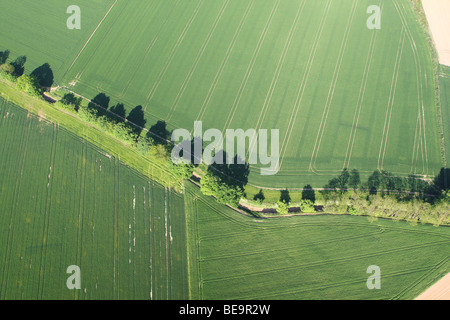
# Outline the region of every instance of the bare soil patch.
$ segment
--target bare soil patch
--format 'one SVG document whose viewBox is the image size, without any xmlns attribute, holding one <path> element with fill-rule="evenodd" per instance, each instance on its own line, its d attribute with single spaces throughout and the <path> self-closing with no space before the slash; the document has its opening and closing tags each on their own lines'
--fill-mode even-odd
<svg viewBox="0 0 450 320">
<path fill-rule="evenodd" d="M 430 29 L 435 45 L 439 55 L 439 60 L 441 64 L 445 65 L 450 66 L 450 37 L 449 33 L 450 27 L 450 1 L 446 0 L 422 0 L 423 5 Z"/>
<path fill-rule="evenodd" d="M 415 299 L 416 300 L 450 300 L 450 273 L 447 274 L 447 275 Z"/>
</svg>

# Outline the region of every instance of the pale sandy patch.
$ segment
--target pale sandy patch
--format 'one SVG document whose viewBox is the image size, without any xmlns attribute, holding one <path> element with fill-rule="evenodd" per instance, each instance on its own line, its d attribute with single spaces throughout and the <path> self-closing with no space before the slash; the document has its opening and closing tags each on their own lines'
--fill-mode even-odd
<svg viewBox="0 0 450 320">
<path fill-rule="evenodd" d="M 415 299 L 416 300 L 450 300 L 450 273 L 443 278 Z"/>
<path fill-rule="evenodd" d="M 425 11 L 432 36 L 437 50 L 439 55 L 439 60 L 441 64 L 445 65 L 450 66 L 450 0 L 421 0 Z"/>
</svg>

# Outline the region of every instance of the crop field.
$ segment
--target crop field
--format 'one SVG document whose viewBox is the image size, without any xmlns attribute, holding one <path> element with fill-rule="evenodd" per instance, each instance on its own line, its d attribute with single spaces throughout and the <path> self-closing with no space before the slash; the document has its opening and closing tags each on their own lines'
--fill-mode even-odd
<svg viewBox="0 0 450 320">
<path fill-rule="evenodd" d="M 36 68 L 45 63 L 49 63 L 55 76 L 54 81 L 59 84 L 65 72 L 105 13 L 112 2 L 103 0 L 83 0 L 83 28 L 79 30 L 69 30 L 66 26 L 66 21 L 69 16 L 66 12 L 67 8 L 74 3 L 69 0 L 50 0 L 45 3 L 27 0 L 18 2 L 6 2 L 2 4 L 0 27 L 1 32 L 0 36 L 1 50 L 9 50 L 11 59 L 24 55 L 27 59 L 25 66 L 25 72 L 30 73 Z"/>
<path fill-rule="evenodd" d="M 232 129 L 280 129 L 280 172 L 274 176 L 261 176 L 254 166 L 248 181 L 253 185 L 273 187 L 302 187 L 308 183 L 318 188 L 344 168 L 359 169 L 363 179 L 378 168 L 400 175 L 434 176 L 442 166 L 437 123 L 435 87 L 430 48 L 408 0 L 379 1 L 359 0 L 320 0 L 314 1 L 260 0 L 192 0 L 142 1 L 130 0 L 79 1 L 83 19 L 81 30 L 67 30 L 64 21 L 66 1 L 50 0 L 45 8 L 29 0 L 5 5 L 12 11 L 0 24 L 13 24 L 14 36 L 0 34 L 0 46 L 11 49 L 12 55 L 28 54 L 36 59 L 26 66 L 31 69 L 49 61 L 55 73 L 55 82 L 91 99 L 99 93 L 104 93 L 111 98 L 110 105 L 123 102 L 128 111 L 139 105 L 144 108 L 148 127 L 158 120 L 166 120 L 170 129 L 181 128 L 192 129 L 194 120 L 203 120 L 203 128 Z M 381 30 L 368 30 L 367 7 L 378 4 L 382 11 Z M 32 10 L 27 23 L 13 18 Z M 46 28 L 35 28 L 43 20 Z M 41 48 L 41 57 L 33 54 Z"/>
<path fill-rule="evenodd" d="M 450 67 L 445 66 L 441 65 L 440 68 L 439 81 L 441 96 L 440 94 L 442 112 L 443 126 L 446 155 L 447 161 L 450 161 Z"/>
<path fill-rule="evenodd" d="M 183 195 L 168 189 L 138 174 L 115 158 L 56 125 L 33 115 L 5 100 L 0 98 L 0 226 L 0 299 L 185 299 L 188 294 L 185 221 Z M 81 290 L 69 290 L 65 284 L 70 275 L 65 272 L 70 265 L 79 265 L 81 272 Z"/>
<path fill-rule="evenodd" d="M 211 200 L 200 196 L 195 188 L 191 187 L 185 195 L 189 234 L 190 298 L 197 299 L 338 299 L 413 299 L 450 270 L 450 228 L 421 225 L 412 226 L 407 223 L 380 219 L 370 222 L 364 217 L 326 215 L 264 219 L 257 219 L 241 215 L 229 209 L 219 206 Z M 369 290 L 366 285 L 369 275 L 366 270 L 372 265 L 379 266 L 381 274 L 381 290 Z"/>
</svg>

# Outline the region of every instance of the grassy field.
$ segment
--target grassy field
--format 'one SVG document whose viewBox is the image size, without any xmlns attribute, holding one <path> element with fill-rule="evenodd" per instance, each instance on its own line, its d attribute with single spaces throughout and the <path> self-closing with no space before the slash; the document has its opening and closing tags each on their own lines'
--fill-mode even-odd
<svg viewBox="0 0 450 320">
<path fill-rule="evenodd" d="M 1 97 L 25 108 L 32 113 L 49 121 L 57 124 L 74 134 L 95 145 L 99 146 L 109 154 L 119 159 L 142 174 L 156 181 L 165 186 L 178 187 L 182 186 L 182 181 L 167 170 L 166 163 L 159 159 L 148 157 L 144 157 L 135 149 L 119 140 L 95 126 L 88 124 L 73 113 L 67 112 L 41 99 L 37 99 L 26 95 L 17 90 L 14 84 L 4 81 L 0 81 L 0 93 Z"/>
<path fill-rule="evenodd" d="M 0 136 L 3 142 L 0 151 L 0 299 L 319 299 L 408 299 L 416 296 L 450 270 L 450 229 L 383 220 L 369 221 L 363 217 L 325 215 L 287 218 L 258 219 L 244 216 L 218 204 L 211 198 L 202 196 L 197 188 L 189 184 L 182 195 L 151 181 L 124 165 L 117 159 L 64 129 L 1 99 L 0 108 Z M 69 265 L 81 266 L 82 290 L 70 291 L 64 286 L 68 276 L 65 271 Z M 367 290 L 367 268 L 370 264 L 380 266 L 382 274 L 382 290 Z"/>
<path fill-rule="evenodd" d="M 271 187 L 302 187 L 307 183 L 319 188 L 345 167 L 359 169 L 363 179 L 376 169 L 383 169 L 401 176 L 411 174 L 435 176 L 443 165 L 440 157 L 432 60 L 426 39 L 407 0 L 382 1 L 354 0 L 282 1 L 278 0 L 162 1 L 79 1 L 84 20 L 81 31 L 68 31 L 60 20 L 65 17 L 63 8 L 67 3 L 51 0 L 55 5 L 48 9 L 34 3 L 35 24 L 42 20 L 38 14 L 44 14 L 47 29 L 38 28 L 32 32 L 45 32 L 44 40 L 24 46 L 15 44 L 16 38 L 25 44 L 33 23 L 21 24 L 13 38 L 0 36 L 1 46 L 10 49 L 13 54 L 25 53 L 31 57 L 34 51 L 47 43 L 57 44 L 57 49 L 49 45 L 38 58 L 52 65 L 57 83 L 89 98 L 103 91 L 111 98 L 110 106 L 118 102 L 124 103 L 128 111 L 140 104 L 145 110 L 148 127 L 158 120 L 166 120 L 170 128 L 192 128 L 194 120 L 202 120 L 205 128 L 280 129 L 281 171 L 275 176 L 260 176 L 256 165 L 250 175 L 250 184 Z M 368 5 L 379 4 L 382 8 L 382 30 L 369 30 L 366 26 Z M 31 0 L 7 5 L 15 10 L 2 20 L 4 24 L 28 11 Z M 30 70 L 40 64 L 30 60 Z M 56 20 L 52 18 L 57 12 L 61 13 Z M 46 51 L 51 57 L 45 59 Z"/>
<path fill-rule="evenodd" d="M 443 128 L 445 145 L 446 157 L 448 163 L 450 160 L 450 67 L 445 66 L 441 65 L 440 68 L 439 80 L 441 105 L 442 110 Z"/>
<path fill-rule="evenodd" d="M 190 186 L 185 195 L 188 224 L 189 246 L 190 298 L 199 299 L 413 299 L 450 270 L 450 229 L 446 227 L 435 227 L 428 225 L 413 225 L 381 219 L 371 222 L 365 217 L 322 215 L 284 218 L 258 219 L 241 215 L 230 209 L 218 206 L 210 199 L 200 196 L 195 187 Z M 366 272 L 370 265 L 379 266 L 381 271 L 381 290 L 368 290 L 366 283 L 369 276 Z"/>
<path fill-rule="evenodd" d="M 0 98 L 0 230 L 0 299 L 186 299 L 188 294 L 185 221 L 183 195 L 149 180 L 123 164 L 120 160 L 60 127 L 34 115 Z M 66 286 L 66 268 L 71 265 L 78 265 L 81 269 L 81 280 L 82 290 L 68 290 Z"/>
<path fill-rule="evenodd" d="M 69 30 L 66 25 L 66 21 L 69 16 L 66 12 L 67 8 L 75 3 L 69 0 L 54 0 L 46 1 L 45 4 L 27 0 L 22 2 L 6 4 L 1 12 L 0 27 L 3 31 L 0 37 L 1 50 L 9 49 L 12 60 L 19 56 L 26 56 L 25 72 L 30 73 L 36 68 L 45 63 L 49 63 L 55 76 L 55 83 L 61 83 L 63 75 L 103 16 L 114 0 L 98 0 L 82 1 L 82 9 L 83 28 L 79 30 Z"/>
</svg>

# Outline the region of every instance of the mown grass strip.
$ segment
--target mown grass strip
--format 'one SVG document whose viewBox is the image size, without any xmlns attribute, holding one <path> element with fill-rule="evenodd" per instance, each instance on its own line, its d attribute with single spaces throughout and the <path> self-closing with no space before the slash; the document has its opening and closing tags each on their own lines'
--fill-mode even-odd
<svg viewBox="0 0 450 320">
<path fill-rule="evenodd" d="M 46 101 L 28 96 L 18 91 L 13 84 L 8 83 L 2 80 L 0 83 L 0 90 L 1 96 L 35 114 L 42 118 L 61 126 L 80 137 L 100 147 L 107 152 L 114 156 L 127 165 L 132 167 L 140 173 L 168 187 L 181 186 L 182 182 L 179 178 L 169 172 L 165 167 L 164 163 L 155 159 L 141 156 L 135 149 L 110 135 L 98 128 L 81 120 L 75 115 L 57 108 Z"/>
</svg>

